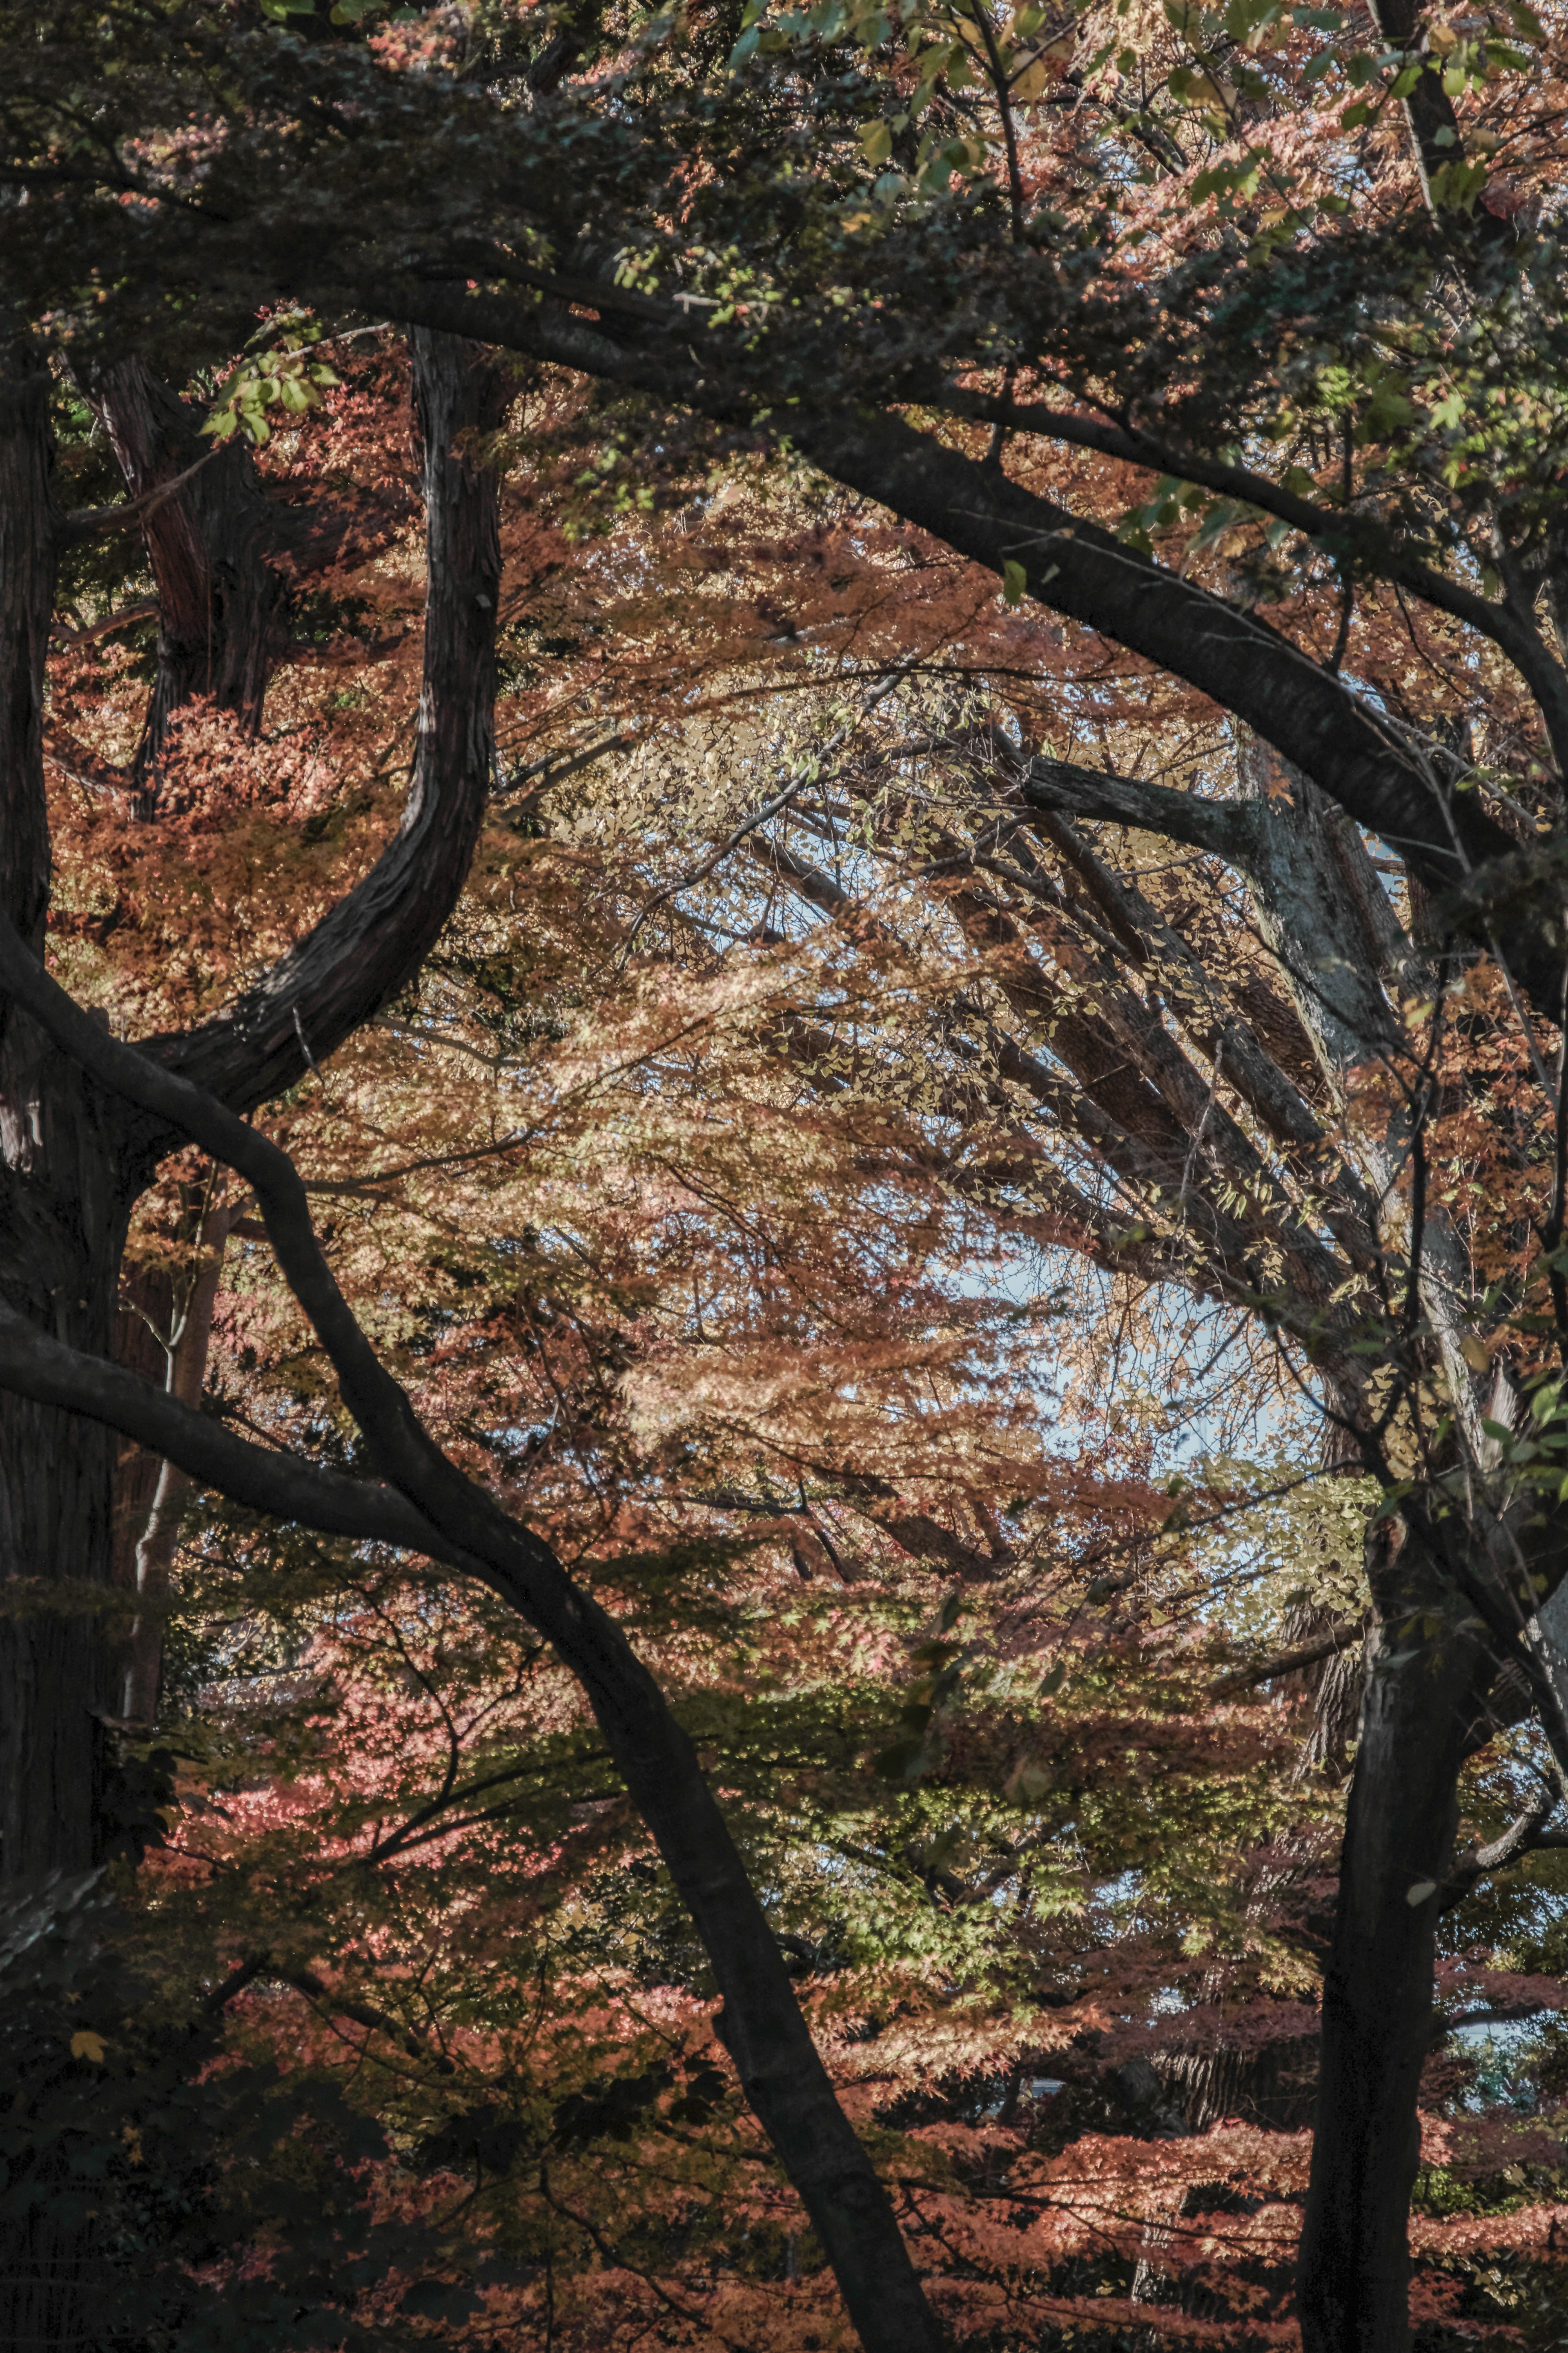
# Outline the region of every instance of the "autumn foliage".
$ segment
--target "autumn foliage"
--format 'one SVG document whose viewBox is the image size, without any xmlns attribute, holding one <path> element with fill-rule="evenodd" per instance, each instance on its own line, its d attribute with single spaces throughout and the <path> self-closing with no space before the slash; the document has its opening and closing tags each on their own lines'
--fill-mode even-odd
<svg viewBox="0 0 1568 2353">
<path fill-rule="evenodd" d="M 234 260 L 280 174 L 350 208 L 313 124 L 402 122 L 474 307 L 420 327 L 483 338 L 499 422 L 453 453 L 500 499 L 493 786 L 462 896 L 414 977 L 330 1051 L 296 1012 L 299 1078 L 252 1114 L 298 1167 L 338 1284 L 432 1438 L 622 1626 L 698 1750 L 844 2110 L 875 2162 L 942 2329 L 974 2348 L 1290 2348 L 1340 1861 L 1363 1704 L 1403 1658 L 1480 1627 L 1470 1586 L 1395 1622 L 1365 1566 L 1415 1528 L 1508 1525 L 1533 1641 L 1564 1497 L 1564 1043 L 1524 948 L 1560 938 L 1559 786 L 1563 335 L 1552 311 L 1565 28 L 1514 5 L 1410 26 L 1340 11 L 864 9 L 331 11 L 265 2 L 126 50 L 152 93 L 68 301 L 37 252 L 62 543 L 42 737 L 52 853 L 48 969 L 119 1039 L 161 1042 L 223 1016 L 398 841 L 425 717 L 429 528 L 405 318 L 404 188 L 367 179 L 362 302 L 291 247 L 264 290 Z M 829 2262 L 736 2073 L 706 1952 L 577 1677 L 484 1579 L 390 1545 L 325 1536 L 204 1490 L 122 1442 L 109 1585 L 12 1575 L 8 1616 L 94 1615 L 122 1676 L 102 1725 L 102 1867 L 8 1916 L 5 2220 L 91 2234 L 93 2326 L 104 2346 L 822 2353 L 857 2342 Z M 1451 1875 L 1394 1862 L 1441 1917 L 1409 2242 L 1421 2347 L 1556 2345 L 1568 2254 L 1563 1788 L 1542 1694 L 1494 1658 L 1465 1740 Z M 1333 686 L 1507 872 L 1445 897 L 1394 827 L 1352 822 L 1245 703 L 1077 614 L 1031 538 L 987 553 L 838 454 L 875 401 L 933 450 L 1176 582 Z M 261 1448 L 383 1477 L 250 1187 L 193 1145 L 166 1150 L 137 1198 L 120 1278 L 117 1358 Z M 147 491 L 94 336 L 99 292 L 132 343 L 167 323 L 137 256 L 181 202 L 216 222 L 179 396 L 136 390 L 183 470 Z M 244 507 L 251 601 L 174 611 L 196 480 Z M 480 96 L 524 141 L 496 176 L 498 263 L 461 171 Z M 1274 892 L 1260 848 L 1288 835 L 1337 879 L 1332 937 Z M 270 56 L 317 79 L 281 162 Z M 229 37 L 245 92 L 186 104 Z M 715 393 L 693 313 L 734 343 Z"/>
<path fill-rule="evenodd" d="M 1241 1343 L 1242 1391 L 1201 1371 L 1216 1326 L 1130 1273 L 1078 1274 L 1051 1181 L 994 1181 L 1025 1147 L 1016 1107 L 958 1043 L 977 993 L 1007 994 L 1016 954 L 941 881 L 941 814 L 902 782 L 943 758 L 982 773 L 1069 687 L 1069 649 L 930 544 L 711 447 L 672 456 L 647 505 L 621 512 L 577 462 L 602 427 L 569 384 L 523 383 L 504 440 L 503 776 L 464 902 L 415 988 L 266 1116 L 307 1177 L 342 1282 L 431 1429 L 616 1610 L 674 1699 L 738 1831 L 843 2103 L 882 2165 L 935 2306 L 959 2342 L 1283 2344 L 1310 2137 L 1312 2035 L 1348 1730 L 1304 1758 L 1331 1662 L 1264 1695 L 1245 1662 L 1360 1602 L 1360 1482 L 1314 1479 L 1310 1429 Z M 117 2201 L 174 2157 L 145 2049 L 202 2013 L 203 2227 L 169 2248 L 195 2336 L 215 2296 L 279 2343 L 825 2348 L 850 2341 L 833 2285 L 715 2042 L 707 1968 L 569 1678 L 500 1609 L 427 1571 L 200 1503 L 189 1509 L 162 1624 L 161 1721 L 120 1736 L 148 1778 L 118 2010 L 71 2040 L 68 2080 L 96 2086 Z M 133 575 L 114 585 L 125 620 L 100 627 L 103 560 L 86 560 L 53 663 L 54 967 L 122 1034 L 199 1019 L 295 938 L 390 837 L 417 695 L 420 536 L 396 342 L 345 353 L 317 412 L 259 455 L 277 500 L 330 494 L 363 517 L 347 558 L 310 579 L 260 733 L 200 698 L 176 714 L 146 790 L 115 781 L 135 758 L 151 644 Z M 1418 2218 L 1419 2314 L 1502 2342 L 1549 2325 L 1564 2211 L 1549 2031 L 1492 2084 L 1474 2056 L 1434 2058 Z M 205 1409 L 268 1440 L 353 1459 L 333 1386 L 244 1198 L 187 1153 L 143 1199 L 127 1266 L 127 1306 L 167 1344 L 216 1261 Z M 815 927 L 784 894 L 790 818 L 749 860 L 732 820 L 780 771 L 818 791 L 832 766 L 862 912 Z M 1556 2009 L 1549 1865 L 1535 1912 L 1509 1904 L 1447 1962 L 1455 2010 Z M 1101 744 L 1208 722 L 1132 675 L 1074 690 Z M 1457 1111 L 1479 1219 L 1518 1222 L 1494 1187 L 1496 1119 Z M 1505 1007 L 1468 984 L 1503 1085 L 1523 1082 Z M 63 395 L 64 464 L 89 491 L 100 448 Z M 1514 1762 L 1480 1764 L 1477 1818 L 1506 1810 Z M 1250 1433 L 1268 1465 L 1219 1460 Z M 259 2147 L 268 2188 L 235 2187 Z"/>
</svg>

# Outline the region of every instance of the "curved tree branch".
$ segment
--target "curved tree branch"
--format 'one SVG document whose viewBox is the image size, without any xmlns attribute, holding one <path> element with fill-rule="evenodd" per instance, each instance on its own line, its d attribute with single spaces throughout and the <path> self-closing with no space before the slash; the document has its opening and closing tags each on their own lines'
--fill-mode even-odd
<svg viewBox="0 0 1568 2353">
<path fill-rule="evenodd" d="M 1378 524 L 1351 510 L 1324 507 L 1244 467 L 1173 449 L 1139 432 L 1045 404 L 1014 403 L 967 393 L 943 393 L 940 406 L 952 413 L 1087 448 L 1205 489 L 1273 515 L 1328 552 L 1360 563 L 1372 575 L 1399 584 L 1425 602 L 1487 637 L 1507 655 L 1537 700 L 1561 767 L 1568 774 L 1568 673 L 1528 620 L 1424 564 Z"/>
<path fill-rule="evenodd" d="M 427 560 L 424 681 L 410 792 L 398 834 L 365 878 L 220 1018 L 192 1031 L 153 1039 L 145 1050 L 237 1111 L 247 1111 L 283 1091 L 379 1010 L 416 972 L 442 929 L 466 881 L 493 779 L 494 647 L 500 573 L 497 484 L 493 474 L 455 446 L 460 438 L 492 432 L 504 416 L 510 372 L 468 343 L 416 328 L 413 335 L 416 405 L 423 436 Z"/>
<path fill-rule="evenodd" d="M 703 1938 L 724 2001 L 719 2024 L 747 2096 L 807 2209 L 868 2353 L 938 2353 L 942 2335 L 926 2303 L 884 2188 L 840 2106 L 799 2008 L 770 1926 L 688 1737 L 617 1624 L 572 1580 L 552 1551 L 462 1473 L 429 1436 L 404 1389 L 382 1364 L 338 1286 L 315 1235 L 305 1189 L 287 1154 L 186 1078 L 108 1035 L 48 977 L 5 919 L 0 918 L 0 984 L 96 1082 L 240 1173 L 255 1191 L 279 1267 L 318 1334 L 380 1472 L 401 1498 L 543 1638 L 582 1683 L 612 1755 Z"/>
<path fill-rule="evenodd" d="M 1177 676 L 1236 715 L 1369 831 L 1396 849 L 1426 890 L 1439 896 L 1472 886 L 1479 871 L 1516 853 L 1516 842 L 1468 797 L 1459 796 L 1363 700 L 1259 617 L 1191 581 L 889 411 L 820 412 L 791 407 L 778 426 L 821 470 L 998 575 L 1017 566 L 1031 597 Z M 465 332 L 724 421 L 756 422 L 756 394 L 726 379 L 720 346 L 707 362 L 693 353 L 689 331 L 619 329 L 445 283 L 408 279 L 340 288 L 322 269 L 321 299 L 373 302 L 394 314 Z M 1514 970 L 1537 1004 L 1551 1012 L 1560 1001 L 1564 947 L 1547 918 L 1525 915 L 1512 934 Z"/>
</svg>

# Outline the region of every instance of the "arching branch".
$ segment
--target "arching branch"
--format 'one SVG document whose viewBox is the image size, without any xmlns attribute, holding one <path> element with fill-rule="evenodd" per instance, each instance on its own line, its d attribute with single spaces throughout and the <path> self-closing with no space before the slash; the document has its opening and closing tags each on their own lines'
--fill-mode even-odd
<svg viewBox="0 0 1568 2353">
<path fill-rule="evenodd" d="M 769 1924 L 688 1736 L 617 1623 L 574 1582 L 550 1547 L 461 1472 L 434 1440 L 353 1314 L 319 1245 L 303 1186 L 286 1154 L 208 1093 L 138 1050 L 117 1043 L 45 975 L 7 921 L 0 916 L 0 987 L 24 1005 L 60 1051 L 164 1130 L 183 1135 L 241 1175 L 255 1191 L 279 1267 L 319 1337 L 377 1467 L 403 1504 L 428 1524 L 444 1556 L 455 1551 L 544 1639 L 581 1683 L 616 1762 L 700 1931 L 724 2000 L 719 2025 L 748 2098 L 808 2211 L 868 2353 L 937 2353 L 942 2340 L 880 2180 L 842 2110 L 796 2001 Z M 168 1422 L 176 1443 L 184 1425 Z"/>
<path fill-rule="evenodd" d="M 398 834 L 368 874 L 313 930 L 216 1019 L 192 1031 L 153 1040 L 147 1050 L 237 1111 L 247 1111 L 283 1091 L 378 1011 L 417 971 L 452 911 L 468 874 L 493 778 L 494 649 L 500 573 L 497 484 L 493 474 L 456 444 L 494 430 L 504 414 L 510 379 L 506 366 L 456 338 L 416 330 L 413 338 L 416 404 L 422 434 L 427 554 L 424 680 L 410 790 Z"/>
</svg>

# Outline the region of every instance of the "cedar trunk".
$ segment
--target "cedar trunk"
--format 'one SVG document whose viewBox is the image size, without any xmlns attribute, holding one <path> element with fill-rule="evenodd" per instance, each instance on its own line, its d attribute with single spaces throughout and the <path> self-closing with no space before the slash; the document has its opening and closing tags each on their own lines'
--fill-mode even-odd
<svg viewBox="0 0 1568 2353">
<path fill-rule="evenodd" d="M 21 1894 L 56 1873 L 77 1874 L 99 1861 L 107 1841 L 102 1802 L 110 1744 L 103 1718 L 118 1712 L 116 1621 L 101 1608 L 50 1604 L 47 1588 L 111 1586 L 111 1502 L 116 1448 L 110 1435 L 89 1421 L 7 1395 L 0 1397 L 0 1575 L 30 1582 L 36 1606 L 0 1616 L 0 1889 Z M 31 1024 L 17 1018 L 5 1042 L 5 1110 L 0 1127 L 5 1191 L 0 1281 L 7 1303 L 71 1343 L 107 1354 L 114 1318 L 118 1266 L 128 1215 L 117 1187 L 112 1128 L 92 1090 L 42 1046 Z"/>
<path fill-rule="evenodd" d="M 110 1617 L 101 1609 L 50 1606 L 50 1587 L 109 1587 L 114 1440 L 102 1426 L 7 1393 L 0 1395 L 0 1578 L 29 1580 L 33 1607 L 0 1612 L 0 1894 L 7 1897 L 90 1868 L 104 1847 L 109 1748 L 102 1715 L 113 1707 L 115 1660 Z M 43 1327 L 102 1352 L 109 1345 L 127 1209 L 115 1176 L 121 1116 L 26 1016 L 0 1003 L 0 1295 Z M 10 343 L 0 355 L 0 902 L 32 945 L 41 946 L 49 881 L 48 838 L 42 789 L 44 660 L 53 598 L 55 538 L 45 368 L 26 343 Z M 42 2347 L 82 2340 L 81 2291 L 91 2243 L 47 2206 L 28 2209 L 7 2237 L 0 2335 Z"/>
<path fill-rule="evenodd" d="M 47 1607 L 49 1585 L 109 1586 L 113 1442 L 99 1426 L 9 1395 L 0 1397 L 0 1576 L 34 1581 L 40 1607 L 0 1615 L 0 1887 L 13 1892 L 90 1867 L 100 1847 L 105 1738 L 99 1712 L 113 1706 L 113 1658 L 105 1612 Z M 109 1345 L 126 1209 L 115 1180 L 114 1131 L 121 1122 L 74 1065 L 65 1062 L 25 1014 L 0 1009 L 0 1288 L 8 1303 L 48 1330 L 100 1351 Z M 5 689 L 0 717 L 5 804 L 0 829 L 0 894 L 23 936 L 40 947 L 48 893 L 49 851 L 42 785 L 44 660 L 53 600 L 55 554 L 47 370 L 27 344 L 12 343 L 0 361 L 0 671 Z"/>
</svg>

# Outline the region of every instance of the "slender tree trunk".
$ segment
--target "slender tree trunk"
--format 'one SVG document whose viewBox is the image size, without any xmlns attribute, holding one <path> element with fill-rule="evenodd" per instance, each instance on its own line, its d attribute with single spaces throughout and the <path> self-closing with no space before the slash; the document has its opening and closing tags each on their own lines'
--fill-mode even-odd
<svg viewBox="0 0 1568 2353">
<path fill-rule="evenodd" d="M 0 1574 L 32 1586 L 32 1606 L 0 1618 L 0 1888 L 30 1889 L 55 1873 L 74 1873 L 91 1867 L 103 1846 L 104 1715 L 114 1712 L 117 1683 L 113 1620 L 107 1607 L 93 1607 L 88 1588 L 111 1588 L 111 1498 L 116 1447 L 89 1421 L 8 1397 L 0 1400 Z M 0 1284 L 8 1303 L 71 1344 L 108 1351 L 114 1317 L 117 1271 L 128 1216 L 115 1182 L 115 1155 L 94 1099 L 19 1020 L 8 1039 L 0 1141 L 5 1161 Z M 37 1157 L 26 1149 L 35 1127 L 43 1148 Z M 50 1586 L 72 1589 L 51 1601 Z M 31 1045 L 31 1064 L 15 1067 Z"/>
<path fill-rule="evenodd" d="M 1319 2106 L 1297 2284 L 1304 2353 L 1394 2353 L 1407 2343 L 1408 2208 L 1419 2157 L 1417 2089 L 1432 2036 L 1435 1938 L 1442 1888 L 1451 1868 L 1458 1816 L 1457 1778 L 1495 1666 L 1479 1631 L 1459 1629 L 1451 1585 L 1398 1522 L 1375 1527 L 1369 1541 L 1369 1576 L 1377 1613 L 1347 1820 L 1331 1952 L 1324 1988 Z"/>
<path fill-rule="evenodd" d="M 175 1302 L 166 1341 L 165 1386 L 183 1404 L 197 1409 L 202 1397 L 225 1247 L 237 1213 L 226 1200 L 226 1170 L 214 1168 L 202 1204 L 192 1269 Z M 181 1526 L 193 1485 L 189 1475 L 166 1460 L 159 1463 L 135 1552 L 134 1582 L 137 1598 L 158 1605 L 167 1598 Z M 135 1724 L 152 1726 L 156 1722 L 162 1676 L 164 1621 L 159 1609 L 137 1615 L 132 1626 L 121 1705 L 122 1716 Z"/>
</svg>

